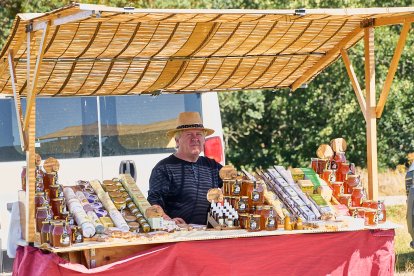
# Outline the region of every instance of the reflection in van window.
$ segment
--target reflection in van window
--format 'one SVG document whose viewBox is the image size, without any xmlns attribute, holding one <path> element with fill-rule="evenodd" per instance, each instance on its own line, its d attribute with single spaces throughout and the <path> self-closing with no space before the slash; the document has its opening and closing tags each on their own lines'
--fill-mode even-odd
<svg viewBox="0 0 414 276">
<path fill-rule="evenodd" d="M 99 136 L 98 123 L 101 122 L 103 156 L 172 152 L 176 142 L 167 139 L 166 134 L 167 130 L 175 127 L 175 121 L 178 113 L 185 111 L 196 111 L 201 113 L 201 98 L 199 94 L 177 95 L 168 94 L 154 97 L 147 95 L 114 96 L 98 97 L 79 97 L 37 98 L 36 103 L 36 151 L 45 159 L 49 157 L 66 158 L 99 157 Z M 25 159 L 25 155 L 21 149 L 20 141 L 13 99 L 0 99 L 0 162 L 15 161 L 21 161 Z M 26 103 L 25 98 L 22 98 L 22 111 L 24 115 Z M 100 118 L 98 118 L 98 100 L 100 104 Z"/>
<path fill-rule="evenodd" d="M 172 152 L 175 145 L 174 141 L 167 138 L 166 134 L 167 130 L 174 128 L 178 113 L 185 111 L 196 111 L 201 112 L 201 105 L 200 96 L 196 94 L 189 95 L 162 95 L 155 97 L 146 95 L 140 96 L 109 96 L 100 98 L 100 105 L 102 132 L 102 140 L 103 156 L 124 155 L 151 153 Z"/>
<path fill-rule="evenodd" d="M 0 162 L 13 161 L 20 161 L 25 160 L 25 155 L 21 149 L 21 144 L 17 124 L 16 117 L 15 108 L 13 99 L 0 99 Z"/>
</svg>

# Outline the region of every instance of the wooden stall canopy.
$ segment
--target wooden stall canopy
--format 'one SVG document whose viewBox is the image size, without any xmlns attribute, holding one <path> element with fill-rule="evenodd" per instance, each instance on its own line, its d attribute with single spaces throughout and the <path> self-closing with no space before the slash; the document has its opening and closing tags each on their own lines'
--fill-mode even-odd
<svg viewBox="0 0 414 276">
<path fill-rule="evenodd" d="M 8 40 L 0 53 L 0 94 L 13 95 L 19 132 L 22 146 L 26 152 L 27 170 L 26 191 L 19 191 L 19 197 L 24 240 L 34 242 L 35 233 L 34 216 L 35 170 L 35 134 L 36 96 L 88 96 L 171 93 L 197 93 L 213 91 L 222 91 L 289 88 L 295 90 L 311 80 L 338 58 L 342 57 L 366 123 L 367 137 L 368 197 L 376 200 L 378 195 L 376 119 L 380 118 L 414 17 L 414 7 L 397 8 L 282 10 L 160 10 L 107 7 L 100 5 L 75 4 L 44 14 L 17 14 Z M 402 29 L 378 103 L 376 99 L 374 43 L 374 27 L 403 23 Z M 364 38 L 365 72 L 365 92 L 361 89 L 347 53 L 348 49 Z M 131 126 L 126 132 L 135 132 L 149 126 Z M 27 97 L 25 115 L 22 111 L 20 97 Z M 77 129 L 66 129 L 68 136 Z"/>
<path fill-rule="evenodd" d="M 76 96 L 175 93 L 240 90 L 290 87 L 294 90 L 309 81 L 340 56 L 340 49 L 347 50 L 364 36 L 364 27 L 401 23 L 414 20 L 414 8 L 323 9 L 305 10 L 148 10 L 128 8 L 116 8 L 98 5 L 75 4 L 44 14 L 18 14 L 9 38 L 0 54 L 0 94 L 13 94 L 12 84 L 7 58 L 10 54 L 15 66 L 15 83 L 17 94 L 27 96 L 27 61 L 29 44 L 31 57 L 30 70 L 36 72 L 36 57 L 40 56 L 38 77 L 32 75 L 36 94 L 43 96 Z"/>
</svg>

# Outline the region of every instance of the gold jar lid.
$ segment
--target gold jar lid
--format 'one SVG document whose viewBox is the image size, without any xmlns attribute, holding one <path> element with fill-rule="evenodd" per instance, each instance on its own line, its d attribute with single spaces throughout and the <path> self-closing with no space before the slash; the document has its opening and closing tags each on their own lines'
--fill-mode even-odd
<svg viewBox="0 0 414 276">
<path fill-rule="evenodd" d="M 117 197 L 112 199 L 115 204 L 125 204 L 126 202 L 124 198 L 120 197 Z"/>
<path fill-rule="evenodd" d="M 122 193 L 118 191 L 110 191 L 112 192 L 108 192 L 108 193 L 111 198 L 115 198 L 122 197 Z"/>
<path fill-rule="evenodd" d="M 132 222 L 136 221 L 136 217 L 131 215 L 126 215 L 128 216 L 124 216 L 125 221 L 128 222 Z"/>
<path fill-rule="evenodd" d="M 247 217 L 248 215 L 248 213 L 241 213 L 240 212 L 239 217 Z"/>
<path fill-rule="evenodd" d="M 111 192 L 113 192 L 118 191 L 118 187 L 114 185 L 106 185 L 105 188 L 108 193 Z"/>
</svg>

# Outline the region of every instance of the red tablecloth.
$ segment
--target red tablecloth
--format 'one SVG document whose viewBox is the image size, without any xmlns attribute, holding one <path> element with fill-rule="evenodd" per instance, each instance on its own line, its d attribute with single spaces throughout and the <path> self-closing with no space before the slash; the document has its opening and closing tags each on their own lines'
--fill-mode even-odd
<svg viewBox="0 0 414 276">
<path fill-rule="evenodd" d="M 13 275 L 78 275 L 83 274 L 106 275 L 229 275 L 375 275 L 393 275 L 395 258 L 394 249 L 394 230 L 365 230 L 363 231 L 309 234 L 272 236 L 248 238 L 183 242 L 162 245 L 140 253 L 118 262 L 93 269 L 87 269 L 82 265 L 68 263 L 55 254 L 51 253 L 47 254 L 33 247 L 19 247 L 13 269 Z"/>
</svg>

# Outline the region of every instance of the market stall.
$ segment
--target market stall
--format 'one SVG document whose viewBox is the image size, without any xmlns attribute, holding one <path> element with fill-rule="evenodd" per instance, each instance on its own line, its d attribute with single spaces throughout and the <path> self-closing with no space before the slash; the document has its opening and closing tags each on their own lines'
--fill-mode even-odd
<svg viewBox="0 0 414 276">
<path fill-rule="evenodd" d="M 36 242 L 41 229 L 36 229 L 35 197 L 39 167 L 35 159 L 35 120 L 36 96 L 77 96 L 180 93 L 193 93 L 290 87 L 293 91 L 309 81 L 338 58 L 342 56 L 367 125 L 368 181 L 368 198 L 375 201 L 378 196 L 377 162 L 376 151 L 376 120 L 381 116 L 397 65 L 414 17 L 414 8 L 389 8 L 328 10 L 142 10 L 130 8 L 114 8 L 97 5 L 75 4 L 46 14 L 21 14 L 16 17 L 11 34 L 0 54 L 0 94 L 14 95 L 17 117 L 22 145 L 27 154 L 26 188 L 19 193 L 24 240 L 29 243 Z M 378 104 L 375 97 L 374 28 L 394 24 L 404 24 Z M 365 47 L 365 73 L 366 99 L 364 98 L 346 51 L 363 38 Z M 174 246 L 180 247 L 184 238 L 198 232 L 179 232 L 183 237 L 164 236 L 155 243 L 178 242 Z M 82 204 L 82 188 L 64 191 L 67 201 L 76 197 Z M 268 239 L 295 239 L 296 235 L 286 235 L 281 231 L 274 231 Z M 206 232 L 197 239 L 222 239 L 220 232 Z M 95 254 L 95 246 L 85 245 L 84 252 L 91 268 L 90 256 Z M 262 180 L 272 182 L 277 175 L 270 171 L 259 173 Z M 341 235 L 371 235 L 364 225 L 358 228 L 362 233 L 345 232 Z M 256 236 L 243 230 L 236 230 L 243 232 L 233 236 L 227 232 L 228 238 Z M 385 249 L 388 255 L 389 264 L 393 265 L 393 251 L 388 243 Z M 351 223 L 332 229 L 337 230 L 354 231 Z M 146 245 L 154 243 L 148 236 L 142 236 L 139 244 Z M 24 115 L 21 108 L 20 97 L 27 97 L 27 106 Z M 291 179 L 288 173 L 283 173 L 276 169 L 288 184 Z M 144 203 L 134 202 L 145 217 Z M 373 229 L 393 228 L 393 225 L 374 225 Z M 104 240 L 97 246 L 106 248 L 113 245 Z M 69 259 L 81 261 L 76 254 L 69 253 Z M 99 185 L 105 183 L 98 183 L 93 189 L 99 198 Z M 305 239 L 316 239 L 320 234 L 301 237 Z M 156 223 L 146 216 L 154 230 Z M 379 240 L 377 251 L 385 247 Z M 70 246 L 68 252 L 77 251 L 75 246 Z M 126 181 L 119 181 L 120 185 L 126 189 Z M 51 164 L 49 173 L 57 173 Z M 115 204 L 123 204 L 108 196 Z M 86 222 L 79 218 L 78 225 Z M 313 230 L 302 230 L 309 234 Z M 151 250 L 144 246 L 140 249 Z M 122 229 L 122 222 L 117 227 Z M 140 226 L 144 231 L 143 222 Z"/>
</svg>

